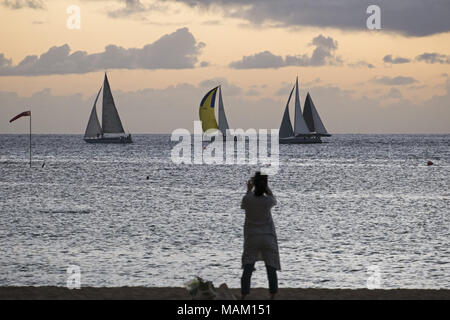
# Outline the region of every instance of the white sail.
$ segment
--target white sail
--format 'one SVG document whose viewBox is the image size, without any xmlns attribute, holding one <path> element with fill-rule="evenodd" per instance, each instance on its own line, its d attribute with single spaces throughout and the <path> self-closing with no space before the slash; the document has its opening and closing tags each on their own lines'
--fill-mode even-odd
<svg viewBox="0 0 450 320">
<path fill-rule="evenodd" d="M 279 132 L 279 137 L 282 138 L 290 137 L 294 136 L 294 132 L 292 126 L 289 114 L 289 104 L 294 90 L 294 86 L 290 93 L 289 98 L 287 102 Z"/>
<path fill-rule="evenodd" d="M 328 135 L 328 133 L 310 96 L 309 91 L 308 93 L 305 102 L 304 106 L 303 115 L 306 122 L 308 126 L 310 131 L 313 132 L 320 134 Z"/>
<path fill-rule="evenodd" d="M 96 110 L 96 104 L 102 89 L 101 87 L 97 95 L 91 112 L 87 127 L 85 133 L 85 137 L 96 137 L 102 133 L 102 129 L 99 122 Z"/>
<path fill-rule="evenodd" d="M 117 110 L 115 106 L 114 100 L 112 95 L 108 79 L 106 73 L 105 74 L 103 92 L 102 118 L 103 132 L 106 133 L 125 133 Z"/>
<path fill-rule="evenodd" d="M 218 120 L 219 124 L 218 126 L 223 135 L 226 135 L 227 131 L 225 131 L 229 129 L 229 127 L 225 113 L 224 108 L 222 97 L 221 86 L 219 88 L 219 99 L 218 116 Z"/>
<path fill-rule="evenodd" d="M 302 134 L 309 134 L 310 132 L 306 123 L 302 115 L 302 111 L 301 111 L 299 95 L 298 82 L 298 76 L 297 78 L 295 88 L 296 88 L 295 99 L 295 116 L 294 131 L 295 135 Z"/>
</svg>

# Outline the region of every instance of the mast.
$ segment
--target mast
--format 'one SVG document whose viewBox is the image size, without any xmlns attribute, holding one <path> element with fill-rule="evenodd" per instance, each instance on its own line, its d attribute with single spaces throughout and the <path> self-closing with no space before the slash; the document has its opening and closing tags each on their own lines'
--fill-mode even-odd
<svg viewBox="0 0 450 320">
<path fill-rule="evenodd" d="M 298 82 L 298 76 L 296 80 L 295 91 L 295 116 L 294 131 L 295 135 L 301 134 L 299 135 L 309 134 L 310 132 L 308 128 L 302 115 L 302 113 L 300 105 L 299 93 Z"/>
<path fill-rule="evenodd" d="M 102 121 L 103 133 L 125 133 L 117 110 L 114 101 L 107 76 L 105 71 L 104 83 L 103 88 L 102 115 Z"/>
</svg>

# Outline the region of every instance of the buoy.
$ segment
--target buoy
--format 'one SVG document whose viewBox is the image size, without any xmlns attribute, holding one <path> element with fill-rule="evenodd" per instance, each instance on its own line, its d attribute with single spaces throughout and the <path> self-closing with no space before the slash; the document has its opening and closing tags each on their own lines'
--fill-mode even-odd
<svg viewBox="0 0 450 320">
<path fill-rule="evenodd" d="M 427 164 L 427 166 L 429 166 L 433 165 L 433 162 L 432 161 L 428 161 Z"/>
</svg>

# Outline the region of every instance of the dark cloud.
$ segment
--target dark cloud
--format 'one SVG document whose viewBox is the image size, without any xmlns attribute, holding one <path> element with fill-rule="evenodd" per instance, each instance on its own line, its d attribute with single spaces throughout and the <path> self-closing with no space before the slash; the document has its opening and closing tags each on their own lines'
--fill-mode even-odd
<svg viewBox="0 0 450 320">
<path fill-rule="evenodd" d="M 12 9 L 20 9 L 24 8 L 39 9 L 45 9 L 45 5 L 43 1 L 41 0 L 3 0 L 1 3 L 3 6 Z"/>
<path fill-rule="evenodd" d="M 411 62 L 411 60 L 407 58 L 399 57 L 395 57 L 395 58 L 391 55 L 387 55 L 383 58 L 383 62 L 391 64 L 402 64 Z"/>
<path fill-rule="evenodd" d="M 442 64 L 450 64 L 450 55 L 446 55 L 435 53 L 424 53 L 416 57 L 417 62 L 418 61 L 425 62 L 431 64 L 437 63 Z"/>
<path fill-rule="evenodd" d="M 194 68 L 197 62 L 200 51 L 204 44 L 196 41 L 194 37 L 187 28 L 182 28 L 173 33 L 162 36 L 161 38 L 152 43 L 148 44 L 141 48 L 125 48 L 114 45 L 108 45 L 103 52 L 93 54 L 89 54 L 84 51 L 78 51 L 71 53 L 71 49 L 67 44 L 60 46 L 55 46 L 39 56 L 34 55 L 28 56 L 22 60 L 18 65 L 13 66 L 11 60 L 5 58 L 3 54 L 0 54 L 0 76 L 11 76 L 15 75 L 26 76 L 78 73 L 84 73 L 107 69 L 175 69 Z"/>
<path fill-rule="evenodd" d="M 108 16 L 109 16 L 113 18 L 119 18 L 141 13 L 147 11 L 146 7 L 139 1 L 141 0 L 124 0 L 120 2 L 124 2 L 125 6 L 119 9 L 114 10 L 108 12 Z"/>
<path fill-rule="evenodd" d="M 366 30 L 366 21 L 369 16 L 366 12 L 368 5 L 378 4 L 381 9 L 381 23 L 383 31 L 399 33 L 409 36 L 425 36 L 450 31 L 450 2 L 446 0 L 401 0 L 391 1 L 345 0 L 336 1 L 332 0 L 234 0 L 168 0 L 181 2 L 193 7 L 222 7 L 228 16 L 243 18 L 256 25 L 274 22 L 281 26 L 290 27 L 312 26 L 317 27 L 328 27 L 351 30 L 370 31 Z"/>
<path fill-rule="evenodd" d="M 400 86 L 401 85 L 407 85 L 418 82 L 417 80 L 411 77 L 399 76 L 395 77 L 391 77 L 383 76 L 385 77 L 376 78 L 372 79 L 372 81 L 379 84 L 388 85 Z"/>
<path fill-rule="evenodd" d="M 277 68 L 292 66 L 317 66 L 342 64 L 342 60 L 334 55 L 334 53 L 338 46 L 338 42 L 330 37 L 326 37 L 322 35 L 319 35 L 312 40 L 311 45 L 315 47 L 310 57 L 306 54 L 292 56 L 291 54 L 284 57 L 275 55 L 269 51 L 265 51 L 248 56 L 245 56 L 240 60 L 229 63 L 229 67 L 236 69 L 242 69 Z"/>
</svg>

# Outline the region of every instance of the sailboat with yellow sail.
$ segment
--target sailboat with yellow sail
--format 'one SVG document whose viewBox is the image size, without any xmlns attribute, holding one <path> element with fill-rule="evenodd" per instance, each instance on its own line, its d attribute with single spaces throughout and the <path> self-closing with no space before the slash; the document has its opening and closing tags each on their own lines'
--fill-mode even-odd
<svg viewBox="0 0 450 320">
<path fill-rule="evenodd" d="M 226 140 L 229 127 L 223 104 L 222 91 L 221 86 L 217 86 L 209 91 L 203 98 L 201 101 L 199 109 L 199 117 L 202 123 L 202 130 L 205 136 L 213 136 L 217 134 L 217 129 L 221 132 L 223 136 L 223 140 Z M 218 121 L 216 120 L 215 113 L 215 102 L 218 94 Z M 211 138 L 206 140 L 211 141 Z"/>
</svg>

